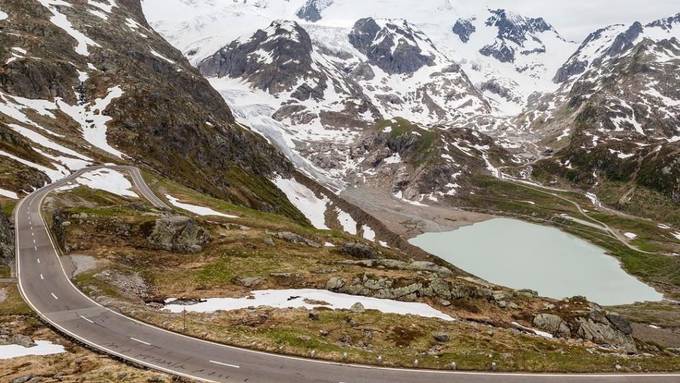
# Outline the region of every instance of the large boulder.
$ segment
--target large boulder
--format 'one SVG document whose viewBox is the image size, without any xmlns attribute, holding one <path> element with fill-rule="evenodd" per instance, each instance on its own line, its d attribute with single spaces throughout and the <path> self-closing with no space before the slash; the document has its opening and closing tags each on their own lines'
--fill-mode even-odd
<svg viewBox="0 0 680 383">
<path fill-rule="evenodd" d="M 614 327 L 608 322 L 597 322 L 588 318 L 577 318 L 578 327 L 577 334 L 580 338 L 591 341 L 595 343 L 608 345 L 626 352 L 629 353 L 636 353 L 637 349 L 634 340 L 630 336 L 625 334 Z"/>
<path fill-rule="evenodd" d="M 534 326 L 541 330 L 549 333 L 555 336 L 563 338 L 569 338 L 571 335 L 571 330 L 567 324 L 560 316 L 553 314 L 546 313 L 542 313 L 535 316 L 533 320 Z"/>
<path fill-rule="evenodd" d="M 203 246 L 210 242 L 210 235 L 208 231 L 191 218 L 182 216 L 172 216 L 160 218 L 156 221 L 152 232 L 147 238 L 150 245 L 155 248 L 169 251 L 188 252 L 197 252 L 202 251 Z"/>
<path fill-rule="evenodd" d="M 14 232 L 10 222 L 4 213 L 0 212 L 0 264 L 13 265 L 14 261 Z"/>
<path fill-rule="evenodd" d="M 349 242 L 342 245 L 339 251 L 355 258 L 368 259 L 374 259 L 378 257 L 377 253 L 374 249 L 367 245 L 360 243 L 353 242 Z"/>
</svg>

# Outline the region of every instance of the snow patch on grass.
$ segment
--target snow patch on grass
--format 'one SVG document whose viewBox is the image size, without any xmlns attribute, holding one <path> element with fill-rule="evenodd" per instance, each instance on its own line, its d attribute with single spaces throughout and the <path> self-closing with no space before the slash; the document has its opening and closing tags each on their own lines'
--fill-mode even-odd
<svg viewBox="0 0 680 383">
<path fill-rule="evenodd" d="M 62 345 L 54 344 L 49 341 L 35 341 L 36 345 L 32 347 L 26 347 L 19 345 L 12 344 L 10 345 L 0 345 L 0 359 L 8 359 L 26 356 L 37 356 L 50 355 L 64 353 L 65 349 Z"/>
<path fill-rule="evenodd" d="M 324 290 L 310 289 L 292 289 L 288 290 L 261 290 L 251 292 L 251 297 L 235 298 L 216 298 L 208 299 L 203 302 L 191 305 L 172 304 L 172 300 L 166 301 L 165 309 L 175 313 L 181 313 L 185 309 L 189 312 L 209 313 L 217 311 L 237 310 L 252 307 L 266 306 L 276 308 L 302 308 L 311 309 L 321 306 L 337 310 L 348 309 L 357 302 L 361 303 L 365 309 L 377 310 L 381 312 L 404 315 L 414 315 L 431 318 L 437 318 L 449 321 L 454 321 L 452 317 L 439 311 L 424 303 L 406 302 L 387 299 L 381 299 L 337 293 Z M 328 304 L 311 304 L 304 301 L 320 301 Z"/>
<path fill-rule="evenodd" d="M 4 20 L 8 18 L 8 14 L 4 12 L 1 9 L 0 12 L 0 21 Z"/>
<path fill-rule="evenodd" d="M 627 232 L 623 234 L 625 237 L 631 240 L 633 240 L 637 238 L 637 234 L 629 232 Z"/>
<path fill-rule="evenodd" d="M 0 151 L 0 156 L 4 156 L 14 160 L 22 164 L 37 170 L 44 173 L 48 176 L 52 182 L 59 180 L 65 177 L 71 173 L 64 167 L 52 164 L 56 167 L 56 169 L 37 164 L 1 150 Z"/>
<path fill-rule="evenodd" d="M 165 196 L 168 201 L 174 206 L 179 208 L 193 213 L 200 216 L 215 216 L 229 218 L 239 218 L 238 216 L 225 214 L 217 211 L 210 208 L 181 202 L 176 198 L 171 195 L 167 194 Z"/>
<path fill-rule="evenodd" d="M 115 170 L 109 169 L 98 169 L 84 174 L 75 180 L 80 184 L 95 189 L 106 191 L 110 193 L 125 197 L 139 198 L 137 194 L 131 190 L 132 185 L 128 179 L 121 173 Z"/>
<path fill-rule="evenodd" d="M 292 204 L 305 215 L 315 228 L 329 230 L 325 223 L 325 214 L 329 200 L 325 196 L 321 198 L 317 197 L 313 191 L 298 182 L 294 178 L 286 179 L 278 176 L 273 182 L 287 197 Z"/>
</svg>

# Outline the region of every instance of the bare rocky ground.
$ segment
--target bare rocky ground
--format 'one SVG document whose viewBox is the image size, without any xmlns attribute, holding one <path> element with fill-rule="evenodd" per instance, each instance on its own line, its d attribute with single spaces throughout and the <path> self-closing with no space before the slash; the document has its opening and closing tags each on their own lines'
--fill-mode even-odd
<svg viewBox="0 0 680 383">
<path fill-rule="evenodd" d="M 426 205 L 418 205 L 400 200 L 392 196 L 389 187 L 380 187 L 366 184 L 345 189 L 339 196 L 358 206 L 384 223 L 389 230 L 408 238 L 427 232 L 439 232 L 452 230 L 490 219 L 495 216 L 486 214 L 461 210 L 454 207 L 449 207 Z"/>
</svg>

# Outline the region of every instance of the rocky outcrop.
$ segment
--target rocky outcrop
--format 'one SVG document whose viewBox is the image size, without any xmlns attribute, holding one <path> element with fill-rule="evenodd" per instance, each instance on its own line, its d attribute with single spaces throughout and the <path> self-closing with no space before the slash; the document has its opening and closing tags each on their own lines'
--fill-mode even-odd
<svg viewBox="0 0 680 383">
<path fill-rule="evenodd" d="M 469 40 L 471 35 L 476 31 L 476 27 L 472 23 L 470 20 L 464 19 L 457 20 L 452 29 L 453 33 L 457 35 L 461 41 L 467 43 Z"/>
<path fill-rule="evenodd" d="M 627 320 L 616 314 L 606 312 L 599 306 L 583 300 L 574 300 L 570 302 L 575 306 L 570 310 L 562 311 L 560 316 L 556 313 L 540 313 L 533 318 L 533 325 L 539 329 L 560 338 L 578 338 L 609 347 L 628 353 L 637 353 L 637 346 L 631 335 L 633 330 L 631 325 Z M 562 302 L 557 304 L 562 307 Z"/>
<path fill-rule="evenodd" d="M 490 10 L 491 15 L 486 21 L 486 25 L 496 27 L 498 31 L 494 42 L 485 46 L 480 49 L 480 53 L 486 56 L 493 57 L 501 62 L 508 63 L 515 62 L 515 57 L 516 53 L 527 54 L 545 52 L 545 47 L 535 35 L 552 29 L 552 26 L 546 22 L 543 18 L 527 18 L 517 15 L 512 14 L 505 10 L 501 9 Z M 521 49 L 530 38 L 541 46 L 528 51 Z"/>
<path fill-rule="evenodd" d="M 182 216 L 166 217 L 156 220 L 153 230 L 147 239 L 149 243 L 152 247 L 169 251 L 188 252 L 198 252 L 202 250 L 204 245 L 210 242 L 210 233 L 193 219 Z"/>
<path fill-rule="evenodd" d="M 549 333 L 556 337 L 567 338 L 571 337 L 571 331 L 568 325 L 562 318 L 557 315 L 545 313 L 543 313 L 534 317 L 533 321 L 533 325 L 537 328 L 541 330 Z"/>
<path fill-rule="evenodd" d="M 366 267 L 374 268 L 379 267 L 388 269 L 421 271 L 435 273 L 442 275 L 452 275 L 453 273 L 449 268 L 435 264 L 435 263 L 427 261 L 417 261 L 407 262 L 391 259 L 365 259 L 367 260 L 351 261 L 347 261 L 341 262 L 345 264 L 360 265 Z"/>
<path fill-rule="evenodd" d="M 322 19 L 321 11 L 325 8 L 332 4 L 332 0 L 308 0 L 296 13 L 297 16 L 302 19 L 307 21 L 314 22 L 318 21 Z"/>
<path fill-rule="evenodd" d="M 0 212 L 0 264 L 7 265 L 13 267 L 15 255 L 14 246 L 14 231 L 9 219 L 5 216 L 3 212 Z"/>
<path fill-rule="evenodd" d="M 290 232 L 279 232 L 271 234 L 276 238 L 295 244 L 300 244 L 305 245 L 311 247 L 320 248 L 321 244 L 312 240 L 306 238 L 298 234 Z"/>
<path fill-rule="evenodd" d="M 405 301 L 414 301 L 423 297 L 438 298 L 444 301 L 463 299 L 476 299 L 481 298 L 493 300 L 493 295 L 492 291 L 471 284 L 453 283 L 436 275 L 429 275 L 418 278 L 398 279 L 371 276 L 366 273 L 348 280 L 334 276 L 328 280 L 325 287 L 329 290 L 348 294 L 388 299 L 393 299 Z"/>
<path fill-rule="evenodd" d="M 198 67 L 203 75 L 209 77 L 219 77 L 242 78 L 257 88 L 275 94 L 286 91 L 292 91 L 299 82 L 301 76 L 306 78 L 307 72 L 313 72 L 312 63 L 312 44 L 309 34 L 298 23 L 290 21 L 275 21 L 267 29 L 259 30 L 246 41 L 236 40 L 201 62 Z M 322 91 L 325 87 L 320 84 L 314 88 L 302 89 L 298 90 L 298 97 L 305 95 L 312 95 Z"/>
<path fill-rule="evenodd" d="M 381 27 L 374 18 L 365 18 L 357 21 L 349 35 L 349 41 L 356 49 L 365 54 L 371 63 L 391 74 L 413 73 L 425 66 L 430 66 L 434 64 L 434 57 L 425 53 L 419 44 L 429 42 L 404 21 L 400 25 L 387 20 Z"/>
<path fill-rule="evenodd" d="M 152 298 L 151 289 L 142 276 L 138 273 L 129 273 L 113 270 L 105 270 L 95 275 L 95 277 L 113 286 L 126 298 L 146 300 Z"/>
<path fill-rule="evenodd" d="M 342 245 L 339 250 L 342 253 L 350 256 L 356 258 L 374 259 L 378 257 L 378 254 L 376 250 L 366 244 L 354 242 L 349 242 Z"/>
</svg>

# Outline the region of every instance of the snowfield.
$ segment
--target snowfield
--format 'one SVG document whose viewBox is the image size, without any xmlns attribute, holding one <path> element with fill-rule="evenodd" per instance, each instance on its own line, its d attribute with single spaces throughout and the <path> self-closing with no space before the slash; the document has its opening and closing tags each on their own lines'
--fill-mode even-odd
<svg viewBox="0 0 680 383">
<path fill-rule="evenodd" d="M 121 173 L 115 170 L 109 169 L 98 169 L 84 174 L 76 179 L 76 182 L 81 185 L 94 189 L 102 190 L 120 196 L 125 197 L 140 198 L 137 194 L 130 189 L 132 189 L 132 185 L 128 179 Z"/>
<path fill-rule="evenodd" d="M 365 309 L 371 309 L 386 313 L 405 315 L 414 315 L 431 318 L 437 318 L 453 322 L 453 318 L 423 303 L 405 302 L 387 299 L 382 299 L 336 293 L 324 290 L 308 289 L 291 289 L 289 290 L 261 290 L 251 292 L 251 297 L 237 298 L 213 298 L 197 304 L 189 305 L 172 304 L 172 300 L 166 301 L 165 309 L 175 313 L 181 313 L 185 309 L 189 312 L 209 313 L 219 311 L 237 310 L 246 308 L 264 306 L 276 308 L 304 308 L 311 309 L 322 306 L 332 308 L 336 310 L 349 309 L 357 302 L 361 303 Z M 311 301 L 319 301 L 327 304 L 307 303 Z"/>
<path fill-rule="evenodd" d="M 118 158 L 123 158 L 123 153 L 112 147 L 107 140 L 107 123 L 113 119 L 103 113 L 113 100 L 123 95 L 123 91 L 119 86 L 115 86 L 108 89 L 106 97 L 96 99 L 92 104 L 80 105 L 70 105 L 58 99 L 57 104 L 60 109 L 74 120 L 80 124 L 83 132 L 83 138 L 92 145 Z"/>
<path fill-rule="evenodd" d="M 325 223 L 325 214 L 329 201 L 327 197 L 320 198 L 311 190 L 298 182 L 294 178 L 286 179 L 279 176 L 272 181 L 287 197 L 292 204 L 305 215 L 315 228 L 325 230 L 330 229 Z"/>
<path fill-rule="evenodd" d="M 9 345 L 0 345 L 0 360 L 28 356 L 39 356 L 59 354 L 65 352 L 64 346 L 56 344 L 49 341 L 35 341 L 36 345 L 32 347 L 25 347 L 13 344 Z"/>
<path fill-rule="evenodd" d="M 0 196 L 3 196 L 7 198 L 14 199 L 18 199 L 18 197 L 16 193 L 11 191 L 0 188 Z"/>
<path fill-rule="evenodd" d="M 229 218 L 239 218 L 238 216 L 225 214 L 217 211 L 210 208 L 191 204 L 181 202 L 176 198 L 171 195 L 167 194 L 165 196 L 168 201 L 174 206 L 179 208 L 193 213 L 200 216 L 215 216 Z"/>
</svg>

